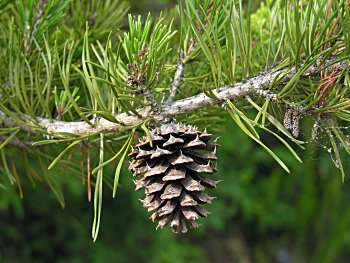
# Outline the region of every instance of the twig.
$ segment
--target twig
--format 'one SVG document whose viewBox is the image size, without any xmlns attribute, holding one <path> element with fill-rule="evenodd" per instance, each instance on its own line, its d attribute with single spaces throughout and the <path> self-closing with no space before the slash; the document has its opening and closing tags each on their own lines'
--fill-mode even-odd
<svg viewBox="0 0 350 263">
<path fill-rule="evenodd" d="M 180 52 L 180 57 L 178 63 L 176 67 L 176 71 L 175 72 L 173 81 L 169 95 L 166 102 L 166 105 L 170 105 L 173 101 L 180 86 L 180 83 L 181 81 L 184 68 L 184 60 L 187 58 L 188 54 L 185 55 L 184 51 L 182 49 Z"/>
<path fill-rule="evenodd" d="M 26 50 L 26 55 L 29 55 L 31 45 L 34 39 L 34 36 L 36 32 L 38 29 L 39 24 L 43 21 L 45 8 L 47 4 L 47 0 L 45 0 L 41 2 L 38 8 L 36 8 L 37 14 L 38 12 L 38 17 L 34 24 L 34 25 L 30 33 L 30 35 L 27 35 L 25 31 L 24 33 L 24 46 Z M 29 28 L 28 28 L 30 31 L 30 26 L 28 25 Z"/>
<path fill-rule="evenodd" d="M 184 50 L 180 50 L 180 54 L 178 63 L 177 64 L 172 85 L 166 104 L 168 106 L 172 103 L 180 87 L 186 60 L 191 54 L 194 51 L 198 44 L 198 40 L 195 38 L 191 38 L 190 42 L 190 46 L 189 46 L 187 51 L 185 52 Z M 204 18 L 203 24 L 204 28 L 207 24 L 208 18 L 213 8 L 214 1 L 211 0 L 210 2 Z M 201 27 L 197 30 L 201 33 L 202 33 Z"/>
<path fill-rule="evenodd" d="M 141 92 L 145 97 L 149 103 L 152 110 L 152 113 L 156 114 L 160 114 L 161 110 L 161 108 L 159 104 L 156 100 L 154 95 L 151 91 L 151 90 L 144 87 L 142 87 L 141 90 Z"/>
<path fill-rule="evenodd" d="M 148 106 L 137 111 L 142 117 L 122 113 L 115 116 L 119 123 L 111 122 L 102 118 L 97 119 L 91 123 L 97 123 L 93 126 L 83 121 L 71 122 L 67 122 L 42 118 L 30 121 L 29 115 L 23 117 L 28 121 L 25 123 L 19 123 L 7 116 L 4 112 L 0 111 L 0 127 L 18 127 L 24 131 L 31 133 L 35 133 L 33 127 L 41 128 L 52 135 L 52 139 L 61 137 L 60 133 L 69 133 L 79 135 L 86 135 L 98 133 L 115 132 L 121 129 L 142 123 L 146 119 L 151 117 L 154 122 L 159 122 L 165 117 L 169 118 L 199 110 L 230 100 L 235 100 L 249 96 L 265 97 L 276 103 L 283 104 L 285 103 L 279 99 L 278 95 L 270 91 L 269 88 L 274 79 L 280 76 L 285 75 L 281 82 L 284 83 L 291 79 L 296 73 L 295 67 L 291 69 L 283 69 L 273 73 L 269 72 L 262 73 L 243 82 L 239 82 L 233 85 L 224 86 L 219 89 L 213 89 L 213 93 L 216 97 L 216 99 L 208 97 L 203 93 L 184 99 L 173 102 L 171 105 L 164 107 L 161 114 L 149 114 L 153 110 Z M 311 65 L 301 76 L 309 76 L 318 73 L 319 69 L 318 65 Z M 322 67 L 330 67 L 332 63 L 336 58 L 325 60 Z"/>
</svg>

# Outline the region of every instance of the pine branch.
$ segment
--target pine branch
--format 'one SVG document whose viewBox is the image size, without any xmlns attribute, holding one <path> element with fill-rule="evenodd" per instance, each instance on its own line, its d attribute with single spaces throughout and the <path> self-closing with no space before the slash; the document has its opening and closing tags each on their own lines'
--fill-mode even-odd
<svg viewBox="0 0 350 263">
<path fill-rule="evenodd" d="M 273 72 L 264 72 L 243 82 L 239 82 L 233 85 L 224 86 L 212 91 L 216 98 L 211 98 L 203 93 L 184 99 L 176 101 L 169 105 L 164 107 L 162 114 L 149 114 L 152 110 L 149 106 L 138 111 L 141 117 L 124 113 L 119 114 L 115 116 L 119 123 L 112 122 L 102 118 L 91 121 L 96 124 L 92 126 L 83 121 L 71 122 L 67 122 L 42 118 L 37 118 L 37 120 L 30 120 L 30 116 L 25 116 L 22 123 L 18 123 L 1 111 L 0 112 L 0 127 L 17 127 L 29 133 L 35 133 L 34 127 L 39 127 L 43 129 L 54 137 L 59 137 L 59 133 L 69 133 L 79 135 L 85 135 L 108 132 L 116 132 L 123 128 L 137 125 L 151 117 L 154 122 L 160 122 L 165 118 L 169 118 L 199 110 L 222 103 L 228 100 L 235 100 L 249 96 L 261 97 L 268 98 L 272 101 L 279 104 L 286 104 L 280 100 L 278 94 L 269 91 L 269 87 L 278 76 L 286 75 L 280 82 L 281 84 L 285 83 L 293 77 L 297 72 L 294 66 L 292 69 L 284 69 Z M 305 77 L 319 73 L 320 66 L 324 68 L 332 67 L 337 58 L 334 57 L 325 61 L 320 65 L 312 65 L 301 75 Z"/>
</svg>

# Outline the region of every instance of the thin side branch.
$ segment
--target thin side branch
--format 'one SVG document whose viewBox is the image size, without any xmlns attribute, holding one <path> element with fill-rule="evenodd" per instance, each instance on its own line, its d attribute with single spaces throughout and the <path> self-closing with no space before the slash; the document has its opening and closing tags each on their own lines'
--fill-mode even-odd
<svg viewBox="0 0 350 263">
<path fill-rule="evenodd" d="M 47 4 L 47 0 L 39 2 L 39 6 L 36 9 L 38 16 L 37 20 L 36 20 L 32 29 L 28 28 L 28 29 L 30 32 L 30 34 L 24 33 L 24 46 L 26 50 L 26 54 L 29 55 L 30 51 L 30 48 L 34 39 L 34 36 L 38 29 L 40 23 L 43 21 L 44 17 L 44 12 Z"/>
<path fill-rule="evenodd" d="M 170 105 L 173 101 L 180 86 L 181 81 L 183 73 L 184 67 L 184 61 L 187 56 L 184 53 L 182 49 L 180 52 L 180 57 L 178 63 L 176 67 L 176 71 L 175 72 L 173 81 L 169 95 L 166 102 L 166 105 Z"/>
<path fill-rule="evenodd" d="M 180 87 L 186 60 L 192 53 L 196 48 L 198 44 L 198 39 L 194 38 L 191 38 L 190 44 L 187 51 L 185 52 L 184 50 L 180 50 L 180 56 L 177 64 L 171 89 L 170 88 L 170 93 L 166 102 L 166 105 L 169 106 L 173 101 Z M 208 7 L 203 23 L 204 27 L 206 26 L 209 17 L 213 7 L 214 3 L 215 2 L 211 0 Z M 202 33 L 202 29 L 198 27 L 198 31 Z"/>
<path fill-rule="evenodd" d="M 198 40 L 193 38 L 192 37 L 190 45 L 187 51 L 186 52 L 182 50 L 180 51 L 180 55 L 179 59 L 174 76 L 174 77 L 171 88 L 166 104 L 168 106 L 172 103 L 180 87 L 181 81 L 183 76 L 183 72 L 185 67 L 185 62 L 186 60 L 196 48 L 198 44 Z"/>
<path fill-rule="evenodd" d="M 161 112 L 161 108 L 159 104 L 156 100 L 154 95 L 151 90 L 146 88 L 142 87 L 141 92 L 146 98 L 149 103 L 150 103 L 150 107 L 152 108 L 152 112 L 156 114 L 159 114 Z"/>
<path fill-rule="evenodd" d="M 245 81 L 237 83 L 233 85 L 224 86 L 219 89 L 212 90 L 216 98 L 210 98 L 203 93 L 184 99 L 173 102 L 171 105 L 164 107 L 161 114 L 148 114 L 152 111 L 150 107 L 143 108 L 139 110 L 140 117 L 123 113 L 116 115 L 116 119 L 120 122 L 116 123 L 100 118 L 91 122 L 96 124 L 92 126 L 83 121 L 71 122 L 67 122 L 42 118 L 37 118 L 37 120 L 27 121 L 27 125 L 23 123 L 18 123 L 14 121 L 4 113 L 0 111 L 0 127 L 19 127 L 24 131 L 34 133 L 33 127 L 38 127 L 43 129 L 54 137 L 60 137 L 60 133 L 69 133 L 79 135 L 87 135 L 95 133 L 116 132 L 121 129 L 139 124 L 151 117 L 154 122 L 160 122 L 165 118 L 169 118 L 199 110 L 218 104 L 225 102 L 227 100 L 235 100 L 248 96 L 255 96 L 269 98 L 272 102 L 283 104 L 278 95 L 271 92 L 269 88 L 274 79 L 279 76 L 285 75 L 281 82 L 284 83 L 291 79 L 296 73 L 295 67 L 291 69 L 284 69 L 273 73 L 269 72 L 262 73 Z M 319 69 L 318 65 L 313 65 L 304 72 L 303 76 L 308 76 L 318 73 Z M 328 67 L 336 59 L 334 58 L 325 61 L 321 66 Z M 27 120 L 30 118 L 26 116 Z"/>
</svg>

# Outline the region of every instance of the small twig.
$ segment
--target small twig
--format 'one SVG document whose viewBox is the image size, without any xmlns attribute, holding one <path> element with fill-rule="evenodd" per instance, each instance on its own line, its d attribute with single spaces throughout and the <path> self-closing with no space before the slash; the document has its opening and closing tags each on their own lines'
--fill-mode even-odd
<svg viewBox="0 0 350 263">
<path fill-rule="evenodd" d="M 153 114 L 159 114 L 161 113 L 161 109 L 159 104 L 156 100 L 154 95 L 150 90 L 145 88 L 146 87 L 141 87 L 141 93 L 145 96 L 147 100 L 150 104 L 151 109 Z"/>
<path fill-rule="evenodd" d="M 198 44 L 198 40 L 195 38 L 191 38 L 190 40 L 190 44 L 187 51 L 185 52 L 184 50 L 180 50 L 180 54 L 173 80 L 172 84 L 168 98 L 166 102 L 166 106 L 169 106 L 173 101 L 180 87 L 186 60 L 196 48 Z M 205 15 L 203 23 L 204 27 L 206 26 L 208 19 L 213 8 L 214 1 L 212 0 L 211 0 Z M 198 30 L 201 34 L 202 30 L 199 26 Z"/>
<path fill-rule="evenodd" d="M 38 17 L 34 24 L 33 28 L 32 28 L 29 37 L 24 31 L 24 46 L 26 50 L 26 55 L 29 55 L 30 53 L 30 48 L 34 39 L 34 36 L 36 32 L 38 29 L 39 24 L 42 22 L 44 17 L 43 17 L 46 5 L 47 5 L 47 0 L 45 0 L 41 2 L 38 8 L 36 8 L 37 14 L 38 12 Z M 29 28 L 28 28 L 30 31 L 30 26 L 28 25 Z"/>
<path fill-rule="evenodd" d="M 182 50 L 180 51 L 180 55 L 179 59 L 174 76 L 173 82 L 171 88 L 168 98 L 166 102 L 166 106 L 169 106 L 173 101 L 180 87 L 181 82 L 185 66 L 185 62 L 186 60 L 191 54 L 195 49 L 198 44 L 198 43 L 197 39 L 191 38 L 191 43 L 186 53 Z"/>
<path fill-rule="evenodd" d="M 185 55 L 185 54 L 182 49 L 180 52 L 180 56 L 176 69 L 170 93 L 166 102 L 166 104 L 167 106 L 171 104 L 173 101 L 180 86 L 180 83 L 181 81 L 184 68 L 184 62 L 185 58 L 189 55 Z"/>
</svg>

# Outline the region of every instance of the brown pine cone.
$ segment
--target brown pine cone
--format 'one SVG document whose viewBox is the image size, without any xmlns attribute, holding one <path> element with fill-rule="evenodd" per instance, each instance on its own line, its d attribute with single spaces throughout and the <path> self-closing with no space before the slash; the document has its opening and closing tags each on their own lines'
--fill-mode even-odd
<svg viewBox="0 0 350 263">
<path fill-rule="evenodd" d="M 151 132 L 152 145 L 145 135 L 136 146 L 136 147 L 129 155 L 133 160 L 128 168 L 138 180 L 135 180 L 136 190 L 145 189 L 145 193 L 146 197 L 142 200 L 143 206 L 150 211 L 155 211 L 151 217 L 152 221 L 159 221 L 157 227 L 164 228 L 169 223 L 174 233 L 180 232 L 185 233 L 190 229 L 196 228 L 200 225 L 195 221 L 200 217 L 206 217 L 209 212 L 199 206 L 204 203 L 210 203 L 213 198 L 209 196 L 204 192 L 205 188 L 215 188 L 218 182 L 203 176 L 203 174 L 212 174 L 217 171 L 215 167 L 216 155 L 216 149 L 219 145 L 215 142 L 210 142 L 211 136 L 213 136 L 205 131 L 201 132 L 194 127 L 189 125 L 169 123 L 171 124 L 165 124 Z"/>
</svg>

